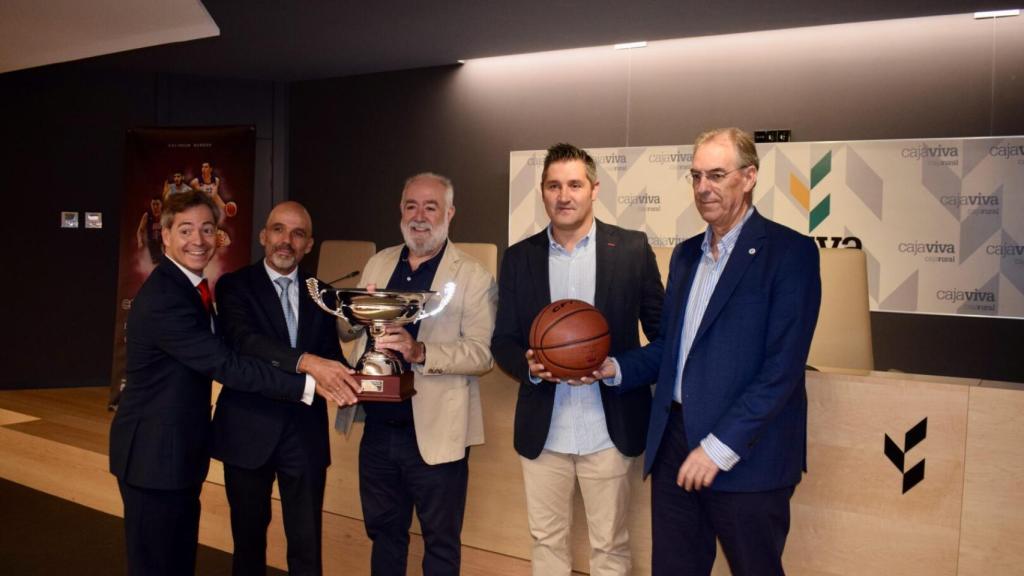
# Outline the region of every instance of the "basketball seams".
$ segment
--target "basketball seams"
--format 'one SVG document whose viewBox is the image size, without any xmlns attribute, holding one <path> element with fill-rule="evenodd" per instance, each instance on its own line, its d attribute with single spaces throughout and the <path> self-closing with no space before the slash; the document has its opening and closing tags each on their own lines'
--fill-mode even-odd
<svg viewBox="0 0 1024 576">
<path fill-rule="evenodd" d="M 573 378 L 589 375 L 591 369 L 583 357 L 575 357 L 575 351 L 590 357 L 602 354 L 606 356 L 610 345 L 610 329 L 601 311 L 584 301 L 576 299 L 567 299 L 549 303 L 534 320 L 530 329 L 530 348 L 534 350 L 539 361 L 562 378 Z M 544 341 L 552 337 L 558 327 L 571 333 L 581 330 L 585 331 L 604 326 L 604 330 L 599 334 L 564 342 L 551 346 L 543 346 Z M 557 311 L 551 311 L 552 305 L 564 303 Z M 578 316 L 586 311 L 596 315 L 596 317 Z M 566 364 L 576 362 L 581 364 Z"/>
<path fill-rule="evenodd" d="M 606 332 L 587 338 L 572 341 L 552 346 L 544 346 L 533 349 L 535 350 L 554 350 L 565 347 L 588 342 L 598 340 L 607 336 L 610 336 L 610 331 L 606 331 Z"/>
<path fill-rule="evenodd" d="M 543 343 L 545 338 L 549 332 L 561 323 L 571 317 L 580 313 L 597 313 L 602 320 L 604 320 L 603 316 L 596 308 L 590 307 L 586 307 L 571 311 L 562 316 L 558 317 L 555 321 L 550 324 L 541 335 L 537 342 Z M 542 346 L 541 348 L 551 348 Z"/>
</svg>

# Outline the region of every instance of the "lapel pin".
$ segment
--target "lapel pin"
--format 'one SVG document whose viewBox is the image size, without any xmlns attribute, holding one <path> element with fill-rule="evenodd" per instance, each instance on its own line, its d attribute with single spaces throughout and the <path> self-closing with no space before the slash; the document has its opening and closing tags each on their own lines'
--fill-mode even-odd
<svg viewBox="0 0 1024 576">
<path fill-rule="evenodd" d="M 753 255 L 756 253 L 756 249 L 755 248 L 751 248 L 748 250 L 748 254 Z"/>
</svg>

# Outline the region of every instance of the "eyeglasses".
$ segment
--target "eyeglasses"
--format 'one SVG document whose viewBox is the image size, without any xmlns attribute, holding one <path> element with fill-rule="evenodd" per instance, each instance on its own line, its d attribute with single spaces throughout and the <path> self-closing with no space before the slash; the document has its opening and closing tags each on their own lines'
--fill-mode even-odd
<svg viewBox="0 0 1024 576">
<path fill-rule="evenodd" d="M 748 164 L 728 171 L 718 169 L 707 172 L 692 170 L 685 175 L 687 180 L 695 187 L 700 184 L 701 180 L 705 179 L 710 183 L 714 185 L 719 185 L 729 174 L 752 166 Z"/>
</svg>

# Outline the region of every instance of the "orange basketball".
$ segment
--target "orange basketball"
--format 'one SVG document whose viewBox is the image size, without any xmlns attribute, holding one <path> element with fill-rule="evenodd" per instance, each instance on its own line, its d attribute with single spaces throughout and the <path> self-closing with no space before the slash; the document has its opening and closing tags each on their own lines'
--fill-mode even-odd
<svg viewBox="0 0 1024 576">
<path fill-rule="evenodd" d="M 224 208 L 224 212 L 227 217 L 232 217 L 236 216 L 238 209 L 237 204 L 233 201 L 232 201 L 225 204 Z"/>
<path fill-rule="evenodd" d="M 537 359 L 555 377 L 561 379 L 577 379 L 584 376 L 589 376 L 606 360 L 611 344 L 608 324 L 602 313 L 591 305 L 580 300 L 564 299 L 553 302 L 544 308 L 533 321 L 528 342 Z"/>
</svg>

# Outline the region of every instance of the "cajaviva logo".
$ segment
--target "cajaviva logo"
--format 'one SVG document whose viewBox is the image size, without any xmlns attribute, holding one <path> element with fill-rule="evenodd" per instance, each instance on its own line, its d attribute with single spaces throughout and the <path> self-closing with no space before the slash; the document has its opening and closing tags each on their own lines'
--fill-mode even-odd
<svg viewBox="0 0 1024 576">
<path fill-rule="evenodd" d="M 667 163 L 674 164 L 688 164 L 692 163 L 693 155 L 692 153 L 653 153 L 648 156 L 648 162 L 654 164 L 663 164 Z"/>
<path fill-rule="evenodd" d="M 1011 257 L 1017 257 L 1024 256 L 1024 245 L 1009 243 L 989 244 L 986 248 L 986 253 L 990 255 L 997 255 L 1004 258 Z"/>
<path fill-rule="evenodd" d="M 919 146 L 907 147 L 902 149 L 901 154 L 902 158 L 923 159 L 950 159 L 959 157 L 959 149 L 955 146 L 932 145 L 922 144 Z"/>
<path fill-rule="evenodd" d="M 625 165 L 627 162 L 626 154 L 610 153 L 608 154 L 598 154 L 594 156 L 595 162 L 600 165 Z"/>
<path fill-rule="evenodd" d="M 964 290 L 963 289 L 941 289 L 936 291 L 936 300 L 943 301 L 958 303 L 958 302 L 975 303 L 995 303 L 997 300 L 996 294 L 990 291 L 975 289 Z"/>
<path fill-rule="evenodd" d="M 913 255 L 924 254 L 955 254 L 955 244 L 935 241 L 927 242 L 914 241 L 912 242 L 904 242 L 898 243 L 897 248 L 900 253 L 908 253 Z"/>
<path fill-rule="evenodd" d="M 661 205 L 661 196 L 657 194 L 649 194 L 645 192 L 640 194 L 623 196 L 617 198 L 617 203 L 625 205 Z"/>
<path fill-rule="evenodd" d="M 811 193 L 831 172 L 832 151 L 830 150 L 815 163 L 811 170 L 809 186 L 805 184 L 797 174 L 790 172 L 790 195 L 808 212 L 809 224 L 808 231 L 813 232 L 830 214 L 830 194 L 827 194 L 811 208 Z"/>
<path fill-rule="evenodd" d="M 1011 158 L 1024 157 L 1024 145 L 1018 145 L 1010 145 L 992 146 L 989 150 L 989 154 L 992 156 L 1004 158 Z"/>
</svg>

